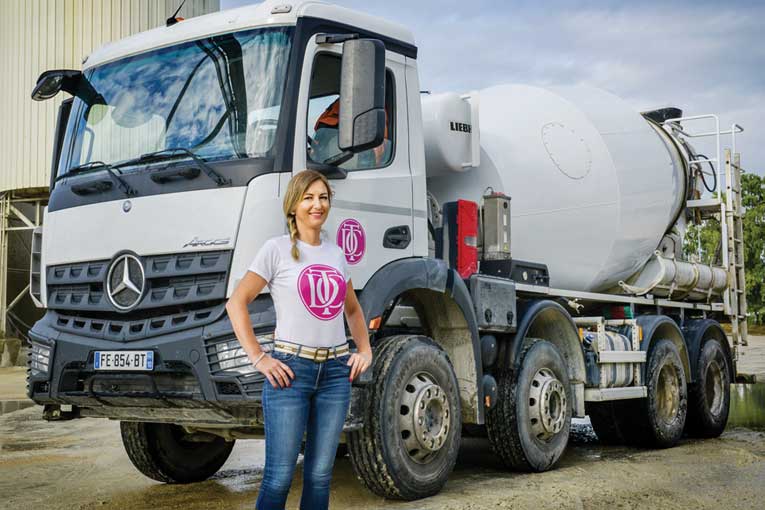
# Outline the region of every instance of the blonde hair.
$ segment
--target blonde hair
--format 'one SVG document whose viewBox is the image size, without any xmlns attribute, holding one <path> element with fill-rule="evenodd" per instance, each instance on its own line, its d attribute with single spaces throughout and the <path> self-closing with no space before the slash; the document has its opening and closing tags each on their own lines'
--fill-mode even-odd
<svg viewBox="0 0 765 510">
<path fill-rule="evenodd" d="M 331 207 L 331 202 L 332 192 L 327 178 L 322 174 L 313 170 L 305 170 L 298 173 L 292 177 L 288 184 L 283 203 L 283 210 L 287 220 L 287 225 L 292 243 L 291 255 L 295 261 L 299 261 L 299 250 L 297 246 L 297 241 L 299 237 L 299 233 L 297 227 L 296 217 L 293 211 L 301 201 L 303 196 L 310 186 L 319 179 L 326 187 Z"/>
</svg>

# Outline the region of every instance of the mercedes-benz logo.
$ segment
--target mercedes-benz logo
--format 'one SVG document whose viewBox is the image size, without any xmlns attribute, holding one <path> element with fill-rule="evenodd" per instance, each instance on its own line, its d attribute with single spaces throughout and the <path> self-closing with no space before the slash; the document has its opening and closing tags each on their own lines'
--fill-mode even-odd
<svg viewBox="0 0 765 510">
<path fill-rule="evenodd" d="M 120 311 L 127 311 L 133 308 L 139 303 L 144 291 L 145 283 L 145 275 L 143 267 L 140 261 L 136 256 L 129 254 L 123 254 L 114 260 L 108 272 L 106 284 L 107 296 L 112 304 Z"/>
</svg>

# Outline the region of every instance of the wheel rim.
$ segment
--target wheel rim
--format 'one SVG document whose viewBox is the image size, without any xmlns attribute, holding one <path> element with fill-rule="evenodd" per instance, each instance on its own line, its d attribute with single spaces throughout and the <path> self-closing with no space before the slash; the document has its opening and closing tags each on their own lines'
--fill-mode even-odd
<svg viewBox="0 0 765 510">
<path fill-rule="evenodd" d="M 707 369 L 704 383 L 705 385 L 705 397 L 708 409 L 713 416 L 719 415 L 723 407 L 724 384 L 723 379 L 723 370 L 717 360 L 712 360 Z"/>
<path fill-rule="evenodd" d="M 662 367 L 658 377 L 656 394 L 658 415 L 660 419 L 666 423 L 673 422 L 679 411 L 679 387 L 677 371 L 674 366 L 667 364 Z"/>
<path fill-rule="evenodd" d="M 419 463 L 427 463 L 444 446 L 448 435 L 451 411 L 445 391 L 437 383 L 432 375 L 425 372 L 419 372 L 413 376 L 405 386 L 402 396 L 399 415 L 399 427 L 405 450 L 411 459 Z"/>
<path fill-rule="evenodd" d="M 543 441 L 548 441 L 562 430 L 565 424 L 566 418 L 567 400 L 564 386 L 550 369 L 542 368 L 537 371 L 531 382 L 528 401 L 530 422 L 532 432 L 537 439 Z"/>
</svg>

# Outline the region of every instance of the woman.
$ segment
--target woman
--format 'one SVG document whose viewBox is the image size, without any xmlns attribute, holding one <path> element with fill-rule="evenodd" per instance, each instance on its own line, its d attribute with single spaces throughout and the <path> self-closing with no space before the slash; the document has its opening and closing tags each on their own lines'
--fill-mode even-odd
<svg viewBox="0 0 765 510">
<path fill-rule="evenodd" d="M 266 432 L 266 465 L 256 505 L 257 510 L 284 509 L 303 435 L 306 431 L 303 491 L 300 506 L 301 510 L 328 509 L 329 487 L 337 447 L 350 400 L 351 381 L 368 368 L 373 358 L 363 314 L 349 278 L 344 254 L 339 247 L 322 239 L 321 232 L 330 210 L 331 192 L 326 176 L 307 169 L 291 178 L 282 204 L 290 234 L 270 239 L 261 247 L 248 271 L 237 287 L 226 306 L 236 336 L 256 369 L 265 375 L 262 397 Z M 246 306 L 268 285 L 276 310 L 276 326 L 273 352 L 267 353 L 262 350 L 254 334 Z M 343 321 L 343 308 L 358 352 L 350 354 Z"/>
</svg>

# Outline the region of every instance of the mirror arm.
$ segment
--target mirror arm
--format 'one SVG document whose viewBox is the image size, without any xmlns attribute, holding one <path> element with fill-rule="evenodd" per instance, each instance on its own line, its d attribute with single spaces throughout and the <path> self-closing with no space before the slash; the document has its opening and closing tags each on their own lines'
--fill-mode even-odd
<svg viewBox="0 0 765 510">
<path fill-rule="evenodd" d="M 327 164 L 321 163 L 317 163 L 310 161 L 306 165 L 308 169 L 315 170 L 319 172 L 329 179 L 331 180 L 338 179 L 343 179 L 347 178 L 347 170 L 337 166 L 332 166 Z"/>
<path fill-rule="evenodd" d="M 342 43 L 346 41 L 360 38 L 359 33 L 339 34 L 331 34 L 321 33 L 316 35 L 316 44 L 318 45 L 333 44 Z"/>
<path fill-rule="evenodd" d="M 351 151 L 344 151 L 327 159 L 322 163 L 325 165 L 334 166 L 336 167 L 346 162 L 351 159 L 355 154 Z"/>
</svg>

